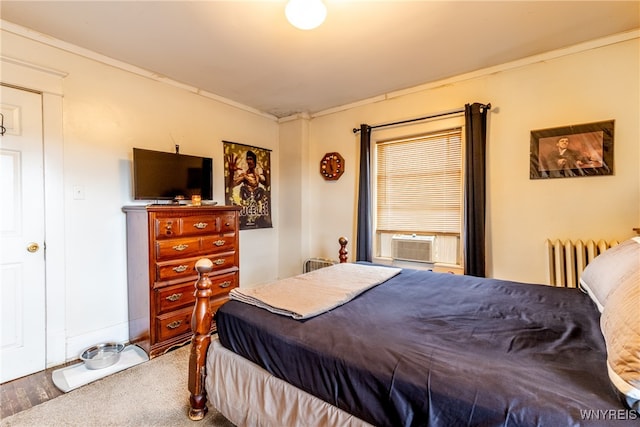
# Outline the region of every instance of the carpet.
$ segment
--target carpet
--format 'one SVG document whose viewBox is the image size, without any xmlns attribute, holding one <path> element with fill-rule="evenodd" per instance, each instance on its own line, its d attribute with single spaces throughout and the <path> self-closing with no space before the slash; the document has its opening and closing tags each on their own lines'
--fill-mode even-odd
<svg viewBox="0 0 640 427">
<path fill-rule="evenodd" d="M 168 353 L 73 390 L 56 398 L 1 420 L 0 427 L 17 426 L 91 426 L 136 427 L 140 426 L 195 427 L 232 427 L 234 426 L 211 406 L 207 415 L 202 421 L 191 421 L 188 417 L 188 403 L 189 395 L 187 383 L 189 354 L 190 346 L 184 346 Z"/>
</svg>

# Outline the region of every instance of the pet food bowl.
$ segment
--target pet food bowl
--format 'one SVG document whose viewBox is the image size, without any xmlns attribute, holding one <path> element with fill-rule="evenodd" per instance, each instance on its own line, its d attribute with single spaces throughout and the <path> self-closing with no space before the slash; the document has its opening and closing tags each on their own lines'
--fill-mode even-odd
<svg viewBox="0 0 640 427">
<path fill-rule="evenodd" d="M 80 358 L 84 362 L 87 369 L 102 369 L 113 365 L 119 361 L 120 354 L 125 347 L 124 344 L 112 343 L 101 343 L 103 344 L 98 344 L 87 349 L 82 352 Z"/>
</svg>

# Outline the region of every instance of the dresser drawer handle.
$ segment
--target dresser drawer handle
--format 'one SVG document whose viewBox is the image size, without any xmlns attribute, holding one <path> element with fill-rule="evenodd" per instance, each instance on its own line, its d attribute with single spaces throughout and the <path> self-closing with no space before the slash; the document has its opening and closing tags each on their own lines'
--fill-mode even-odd
<svg viewBox="0 0 640 427">
<path fill-rule="evenodd" d="M 173 271 L 178 272 L 176 273 L 181 273 L 187 270 L 188 269 L 188 265 L 180 265 L 178 266 L 173 268 Z"/>
<path fill-rule="evenodd" d="M 165 299 L 173 302 L 177 301 L 182 298 L 182 293 L 175 293 L 171 295 L 166 297 Z"/>
<path fill-rule="evenodd" d="M 223 246 L 226 242 L 226 241 L 221 239 L 219 240 L 218 240 L 213 243 L 214 245 L 220 247 L 218 246 Z"/>
<path fill-rule="evenodd" d="M 177 245 L 172 247 L 172 248 L 177 251 L 183 251 L 189 247 L 189 245 L 184 244 L 181 244 Z"/>
<path fill-rule="evenodd" d="M 208 225 L 208 223 L 200 222 L 198 223 L 194 223 L 194 225 L 193 226 L 198 229 L 205 229 Z"/>
<path fill-rule="evenodd" d="M 225 259 L 218 259 L 212 262 L 217 265 L 221 265 L 225 263 Z"/>
<path fill-rule="evenodd" d="M 220 288 L 226 288 L 230 286 L 231 286 L 231 281 L 226 281 L 219 284 Z"/>
<path fill-rule="evenodd" d="M 175 329 L 179 327 L 182 323 L 182 320 L 178 320 L 180 321 L 174 321 L 168 324 L 167 323 L 167 328 L 171 329 Z"/>
</svg>

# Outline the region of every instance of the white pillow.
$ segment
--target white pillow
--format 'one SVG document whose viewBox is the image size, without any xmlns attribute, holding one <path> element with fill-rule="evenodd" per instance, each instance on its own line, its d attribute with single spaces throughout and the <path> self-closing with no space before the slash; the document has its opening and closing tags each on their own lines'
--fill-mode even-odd
<svg viewBox="0 0 640 427">
<path fill-rule="evenodd" d="M 625 280 L 630 275 L 637 274 L 637 269 L 640 262 L 640 237 L 635 237 L 609 249 L 592 260 L 585 268 L 580 279 L 580 287 L 587 292 L 598 308 L 601 313 L 611 292 Z"/>
<path fill-rule="evenodd" d="M 628 264 L 625 268 L 628 274 L 622 275 L 620 281 L 607 296 L 601 318 L 601 327 L 606 344 L 607 352 L 607 366 L 610 379 L 614 386 L 623 396 L 623 400 L 630 409 L 640 410 L 640 252 L 638 252 L 634 260 L 630 263 L 633 269 Z M 635 245 L 640 249 L 640 238 Z"/>
</svg>

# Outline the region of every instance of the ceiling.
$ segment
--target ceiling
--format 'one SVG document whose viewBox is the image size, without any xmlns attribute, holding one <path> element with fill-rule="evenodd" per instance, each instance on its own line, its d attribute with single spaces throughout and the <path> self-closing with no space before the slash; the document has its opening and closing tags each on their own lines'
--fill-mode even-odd
<svg viewBox="0 0 640 427">
<path fill-rule="evenodd" d="M 397 1 L 325 0 L 328 10 L 327 21 L 315 30 L 303 31 L 290 26 L 284 16 L 285 0 L 243 1 L 20 1 L 2 0 L 0 7 L 1 19 L 216 95 L 277 117 L 301 113 L 311 114 L 396 91 L 497 65 L 587 41 L 640 28 L 640 1 Z"/>
</svg>

